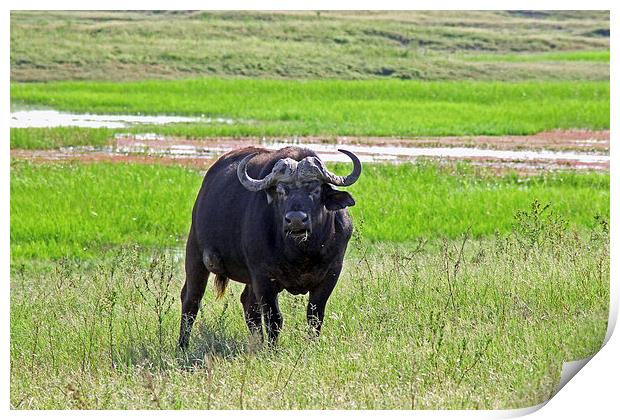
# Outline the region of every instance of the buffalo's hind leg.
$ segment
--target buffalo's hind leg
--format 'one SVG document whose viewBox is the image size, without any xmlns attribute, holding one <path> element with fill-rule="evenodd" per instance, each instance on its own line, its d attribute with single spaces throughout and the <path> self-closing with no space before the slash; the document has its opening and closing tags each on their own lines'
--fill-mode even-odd
<svg viewBox="0 0 620 420">
<path fill-rule="evenodd" d="M 210 272 L 206 268 L 204 264 L 196 241 L 192 229 L 189 236 L 186 248 L 186 257 L 185 261 L 186 281 L 181 292 L 182 312 L 179 341 L 179 347 L 184 350 L 188 347 L 191 330 L 200 306 L 200 303 L 204 294 Z"/>
</svg>

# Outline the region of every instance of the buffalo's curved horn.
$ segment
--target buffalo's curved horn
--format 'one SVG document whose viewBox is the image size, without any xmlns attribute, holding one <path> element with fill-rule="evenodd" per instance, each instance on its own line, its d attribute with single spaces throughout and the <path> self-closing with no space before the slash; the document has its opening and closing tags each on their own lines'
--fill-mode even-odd
<svg viewBox="0 0 620 420">
<path fill-rule="evenodd" d="M 261 180 L 257 180 L 252 178 L 247 174 L 247 170 L 246 168 L 247 164 L 252 158 L 259 153 L 252 153 L 247 156 L 241 161 L 237 167 L 237 175 L 240 182 L 247 190 L 252 191 L 259 191 L 270 187 L 273 177 L 273 172 Z"/>
<path fill-rule="evenodd" d="M 264 178 L 259 180 L 251 178 L 247 173 L 247 164 L 257 153 L 252 153 L 244 158 L 237 167 L 237 175 L 240 183 L 247 189 L 254 192 L 266 189 L 273 186 L 280 180 L 290 178 L 293 171 L 297 163 L 291 159 L 288 158 L 279 160 L 274 166 L 270 174 Z"/>
<path fill-rule="evenodd" d="M 345 176 L 339 176 L 331 173 L 324 167 L 322 168 L 324 177 L 327 182 L 335 186 L 342 186 L 344 187 L 349 186 L 355 183 L 361 175 L 362 167 L 361 163 L 358 157 L 353 153 L 343 149 L 338 149 L 339 152 L 343 153 L 349 157 L 352 161 L 354 166 L 352 171 L 349 175 Z"/>
</svg>

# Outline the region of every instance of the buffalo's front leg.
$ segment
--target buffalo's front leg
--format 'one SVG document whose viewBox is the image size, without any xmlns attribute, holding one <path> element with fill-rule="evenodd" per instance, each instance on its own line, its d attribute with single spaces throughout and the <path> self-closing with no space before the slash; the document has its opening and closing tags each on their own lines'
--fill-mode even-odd
<svg viewBox="0 0 620 420">
<path fill-rule="evenodd" d="M 245 286 L 240 298 L 243 307 L 245 320 L 250 333 L 253 337 L 257 337 L 259 341 L 262 341 L 263 337 L 261 314 L 261 308 L 251 287 L 249 284 Z"/>
<path fill-rule="evenodd" d="M 279 291 L 272 280 L 268 278 L 263 278 L 252 283 L 252 288 L 254 291 L 255 297 L 261 310 L 269 343 L 274 346 L 277 341 L 278 336 L 282 328 L 283 322 L 283 318 L 279 308 L 277 296 Z"/>
<path fill-rule="evenodd" d="M 319 336 L 324 318 L 326 304 L 336 284 L 342 267 L 339 266 L 334 269 L 330 270 L 323 282 L 317 287 L 310 291 L 307 309 L 307 319 L 309 330 L 309 334 L 311 338 L 315 338 Z"/>
</svg>

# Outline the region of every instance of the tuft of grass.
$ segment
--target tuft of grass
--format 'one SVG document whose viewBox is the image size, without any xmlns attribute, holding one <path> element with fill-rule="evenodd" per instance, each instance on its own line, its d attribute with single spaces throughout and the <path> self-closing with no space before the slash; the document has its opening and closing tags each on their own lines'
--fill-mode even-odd
<svg viewBox="0 0 620 420">
<path fill-rule="evenodd" d="M 407 244 L 369 244 L 358 237 L 352 241 L 340 280 L 328 304 L 321 339 L 310 342 L 306 336 L 305 297 L 281 293 L 280 304 L 286 321 L 276 351 L 265 348 L 249 340 L 238 298 L 242 286 L 234 282 L 224 298 L 216 301 L 214 290 L 207 289 L 187 354 L 179 353 L 175 347 L 180 319 L 178 292 L 183 282 L 182 263 L 176 251 L 154 252 L 138 247 L 114 249 L 94 262 L 67 259 L 41 265 L 12 265 L 11 270 L 10 404 L 13 409 L 503 409 L 531 406 L 549 399 L 558 383 L 562 362 L 587 357 L 599 349 L 606 331 L 609 293 L 609 233 L 604 222 L 581 234 L 568 225 L 542 222 L 536 205 L 523 207 L 513 230 L 485 240 L 472 240 L 467 233 L 457 238 Z M 530 243 L 531 226 L 538 225 L 539 240 Z"/>
<path fill-rule="evenodd" d="M 530 134 L 546 130 L 575 128 L 602 129 L 610 128 L 609 82 L 526 82 L 522 83 L 379 81 L 308 80 L 303 81 L 220 79 L 204 79 L 169 81 L 147 81 L 127 83 L 67 82 L 36 84 L 11 83 L 11 101 L 15 104 L 43 105 L 61 110 L 96 113 L 171 114 L 233 118 L 234 124 L 195 124 L 153 128 L 155 132 L 167 134 L 173 133 L 191 136 L 298 135 L 344 135 L 413 136 Z"/>
<path fill-rule="evenodd" d="M 44 259 L 74 256 L 93 259 L 104 249 L 123 244 L 139 244 L 145 246 L 181 246 L 189 228 L 191 209 L 203 177 L 202 172 L 181 167 L 129 164 L 92 163 L 39 164 L 15 159 L 11 165 L 11 259 L 16 262 L 28 258 Z M 363 229 L 366 241 L 412 242 L 420 237 L 435 238 L 442 235 L 453 238 L 470 228 L 475 238 L 511 230 L 513 213 L 536 199 L 545 204 L 550 203 L 580 229 L 588 229 L 595 225 L 595 216 L 609 217 L 609 173 L 561 173 L 522 178 L 515 174 L 500 177 L 478 173 L 468 165 L 442 167 L 430 162 L 416 164 L 390 165 L 365 165 L 362 177 L 350 190 L 358 203 L 350 209 L 358 229 Z M 332 169 L 338 173 L 347 173 L 349 165 L 334 165 Z"/>
</svg>

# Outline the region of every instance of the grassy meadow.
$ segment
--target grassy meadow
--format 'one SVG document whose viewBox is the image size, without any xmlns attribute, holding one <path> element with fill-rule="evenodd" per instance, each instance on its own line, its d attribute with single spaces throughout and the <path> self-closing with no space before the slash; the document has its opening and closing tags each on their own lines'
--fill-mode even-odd
<svg viewBox="0 0 620 420">
<path fill-rule="evenodd" d="M 175 114 L 234 119 L 232 124 L 208 122 L 136 127 L 117 131 L 151 132 L 197 138 L 219 136 L 271 136 L 304 135 L 416 136 L 529 134 L 547 130 L 576 128 L 609 129 L 609 82 L 533 82 L 511 83 L 487 82 L 422 82 L 393 80 L 349 81 L 318 80 L 296 81 L 268 80 L 232 80 L 209 78 L 172 81 L 147 81 L 122 83 L 102 82 L 59 82 L 40 84 L 11 84 L 11 100 L 16 104 L 36 105 L 69 111 L 122 114 L 165 114 L 173 110 Z M 11 148 L 41 148 L 43 139 L 48 138 L 49 148 L 58 145 L 53 134 L 57 129 L 43 132 L 39 129 L 12 129 L 11 134 Z M 105 132 L 98 129 L 88 136 L 88 130 L 62 128 L 61 136 L 74 129 L 77 139 L 68 136 L 65 144 L 78 145 L 91 138 L 97 145 Z"/>
<path fill-rule="evenodd" d="M 153 254 L 142 248 L 120 250 L 108 259 L 92 264 L 69 259 L 55 265 L 17 267 L 12 274 L 11 311 L 11 406 L 20 409 L 467 409 L 519 408 L 539 404 L 551 396 L 559 379 L 562 361 L 586 357 L 598 349 L 605 334 L 609 300 L 608 235 L 603 225 L 588 235 L 580 235 L 545 224 L 533 237 L 516 232 L 487 241 L 447 241 L 434 247 L 381 244 L 370 249 L 353 241 L 346 262 L 346 268 L 328 304 L 324 329 L 319 341 L 308 342 L 305 327 L 305 297 L 282 294 L 280 301 L 285 320 L 278 349 L 261 349 L 249 343 L 239 300 L 241 286 L 234 283 L 225 297 L 216 301 L 212 290 L 208 287 L 187 355 L 176 350 L 179 316 L 178 294 L 184 276 L 176 253 Z"/>
<path fill-rule="evenodd" d="M 442 167 L 431 163 L 366 166 L 364 175 L 351 190 L 359 204 L 352 209 L 357 229 L 346 258 L 345 271 L 330 302 L 322 339 L 310 344 L 305 335 L 305 297 L 285 294 L 280 298 L 286 324 L 277 350 L 260 349 L 248 341 L 239 302 L 240 285 L 233 285 L 223 300 L 216 301 L 209 287 L 188 354 L 179 354 L 175 347 L 180 312 L 178 294 L 183 281 L 182 252 L 191 206 L 202 177 L 200 172 L 179 167 L 107 164 L 37 164 L 14 160 L 12 166 L 11 197 L 11 403 L 14 408 L 376 408 L 515 408 L 537 404 L 552 395 L 563 361 L 584 357 L 598 350 L 606 329 L 608 298 L 608 261 L 609 175 L 570 173 L 529 178 L 485 176 L 466 166 Z M 332 169 L 345 173 L 344 164 Z"/>
<path fill-rule="evenodd" d="M 23 82 L 58 80 L 110 80 L 173 79 L 212 76 L 255 78 L 320 79 L 502 80 L 609 80 L 609 63 L 598 59 L 585 61 L 561 60 L 518 62 L 501 61 L 479 62 L 468 60 L 467 56 L 481 54 L 517 54 L 521 56 L 561 52 L 575 53 L 609 51 L 609 12 L 583 11 L 494 11 L 322 12 L 163 12 L 156 13 L 92 11 L 11 11 L 11 80 Z"/>
<path fill-rule="evenodd" d="M 557 128 L 609 129 L 609 14 L 605 12 L 566 11 L 544 12 L 415 11 L 403 12 L 191 12 L 15 11 L 11 12 L 11 101 L 14 106 L 40 106 L 70 111 L 104 113 L 178 114 L 235 119 L 233 124 L 207 123 L 133 127 L 126 130 L 196 138 L 252 136 L 362 135 L 393 136 L 529 134 Z M 11 129 L 11 148 L 55 148 L 65 146 L 104 145 L 116 131 L 66 128 L 36 129 Z"/>
<path fill-rule="evenodd" d="M 606 332 L 609 301 L 610 173 L 589 172 L 498 173 L 465 163 L 424 160 L 396 165 L 366 163 L 360 181 L 348 189 L 358 202 L 350 209 L 355 226 L 340 280 L 328 304 L 321 339 L 309 341 L 305 327 L 306 296 L 280 295 L 284 326 L 277 348 L 266 348 L 249 340 L 239 300 L 242 286 L 233 282 L 222 300 L 208 286 L 187 354 L 177 349 L 185 243 L 191 210 L 205 171 L 174 165 L 66 161 L 45 163 L 12 157 L 10 185 L 10 404 L 13 409 L 502 409 L 532 406 L 547 400 L 555 391 L 563 362 L 587 357 L 598 351 Z M 11 104 L 13 108 L 45 108 L 86 113 L 182 115 L 233 119 L 232 124 L 213 122 L 94 129 L 71 127 L 10 129 L 10 149 L 53 149 L 69 146 L 105 147 L 117 132 L 154 133 L 192 138 L 318 136 L 327 141 L 338 136 L 458 136 L 531 134 L 555 129 L 609 129 L 609 12 L 565 11 L 261 12 L 11 11 Z M 350 163 L 329 165 L 338 174 L 349 173 Z"/>
</svg>

